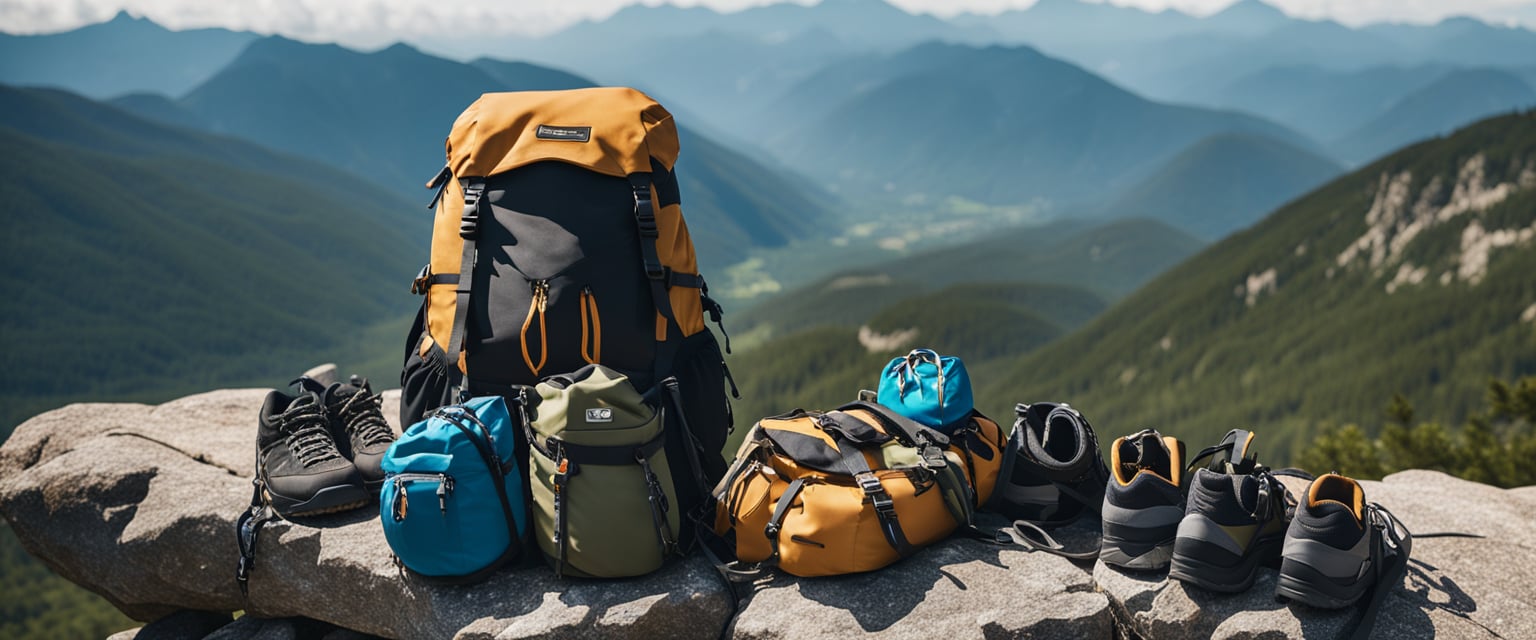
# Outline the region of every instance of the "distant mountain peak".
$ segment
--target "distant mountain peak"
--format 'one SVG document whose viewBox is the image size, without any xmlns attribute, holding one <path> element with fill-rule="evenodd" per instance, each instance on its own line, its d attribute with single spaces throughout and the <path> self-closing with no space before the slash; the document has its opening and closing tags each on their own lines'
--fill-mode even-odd
<svg viewBox="0 0 1536 640">
<path fill-rule="evenodd" d="M 416 47 L 404 42 L 397 42 L 379 51 L 379 53 L 386 54 L 399 55 L 403 54 L 418 55 L 422 52 Z"/>
<path fill-rule="evenodd" d="M 1205 18 L 1203 22 L 1225 32 L 1240 35 L 1258 35 L 1286 25 L 1293 20 L 1280 9 L 1261 0 L 1239 0 L 1220 11 Z"/>
<path fill-rule="evenodd" d="M 139 17 L 132 15 L 125 9 L 120 9 L 108 23 L 126 23 L 149 22 L 148 18 Z"/>
<path fill-rule="evenodd" d="M 1288 19 L 1289 17 L 1283 10 L 1262 0 L 1238 0 L 1210 17 L 1214 19 L 1222 16 L 1231 17 L 1241 17 L 1245 19 Z"/>
</svg>

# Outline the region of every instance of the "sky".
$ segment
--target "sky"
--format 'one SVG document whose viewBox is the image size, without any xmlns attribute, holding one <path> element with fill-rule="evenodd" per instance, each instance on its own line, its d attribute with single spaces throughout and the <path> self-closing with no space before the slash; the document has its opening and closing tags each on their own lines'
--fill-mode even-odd
<svg viewBox="0 0 1536 640">
<path fill-rule="evenodd" d="M 42 33 L 60 31 L 108 19 L 121 8 L 175 29 L 218 26 L 267 34 L 278 33 L 300 39 L 366 45 L 442 35 L 466 28 L 475 35 L 494 34 L 532 35 L 551 32 L 581 19 L 603 18 L 634 0 L 23 0 L 0 0 L 0 30 L 12 33 Z M 1451 15 L 1472 15 L 1496 24 L 1519 24 L 1536 29 L 1536 0 L 1266 0 L 1292 16 L 1313 19 L 1329 18 L 1354 26 L 1374 22 L 1432 23 Z M 946 16 L 965 11 L 987 13 L 1026 8 L 1037 0 L 886 0 L 909 11 Z M 1154 10 L 1173 8 L 1197 15 L 1207 15 L 1230 5 L 1234 0 L 1108 0 L 1114 3 Z M 767 3 L 773 0 L 670 0 L 682 6 L 705 5 L 725 12 Z M 663 0 L 643 0 L 645 4 L 659 4 Z M 794 0 L 809 5 L 814 0 Z"/>
</svg>

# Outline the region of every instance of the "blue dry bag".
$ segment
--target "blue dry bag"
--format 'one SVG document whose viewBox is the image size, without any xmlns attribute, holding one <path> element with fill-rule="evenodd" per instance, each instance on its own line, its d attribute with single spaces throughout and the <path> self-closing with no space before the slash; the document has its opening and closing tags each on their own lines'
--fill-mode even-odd
<svg viewBox="0 0 1536 640">
<path fill-rule="evenodd" d="M 388 450 L 381 464 L 386 474 L 380 497 L 380 515 L 386 539 L 401 565 L 417 575 L 446 582 L 471 582 L 483 579 L 502 564 L 521 555 L 528 519 L 524 491 L 525 475 L 515 457 L 516 444 L 521 431 L 501 396 L 487 396 L 439 409 L 409 428 Z"/>
<path fill-rule="evenodd" d="M 958 427 L 964 424 L 974 408 L 971 384 L 963 362 L 956 356 L 941 356 L 931 349 L 915 349 L 905 356 L 893 359 L 882 371 L 878 387 L 877 399 L 879 403 L 917 422 L 950 435 Z"/>
</svg>

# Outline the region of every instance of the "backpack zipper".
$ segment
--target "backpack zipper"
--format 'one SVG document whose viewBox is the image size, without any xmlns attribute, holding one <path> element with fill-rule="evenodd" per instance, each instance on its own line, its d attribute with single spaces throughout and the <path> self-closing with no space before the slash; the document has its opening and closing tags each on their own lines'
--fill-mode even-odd
<svg viewBox="0 0 1536 640">
<path fill-rule="evenodd" d="M 590 286 L 584 286 L 581 291 L 580 298 L 582 326 L 581 351 L 583 359 L 589 364 L 599 364 L 600 360 L 601 338 L 601 327 L 596 300 Z M 592 348 L 588 350 L 589 340 Z"/>
<path fill-rule="evenodd" d="M 549 281 L 544 279 L 530 281 L 530 285 L 532 294 L 528 314 L 522 326 L 520 338 L 523 359 L 531 372 L 537 376 L 547 362 L 547 335 L 545 319 L 549 288 Z M 536 314 L 538 318 L 540 341 L 540 359 L 537 365 L 533 361 L 528 347 L 527 336 Z"/>
<path fill-rule="evenodd" d="M 438 486 L 435 493 L 438 500 L 441 514 L 446 514 L 446 501 L 453 491 L 454 485 L 453 477 L 444 473 L 401 473 L 393 476 L 393 482 L 396 492 L 391 511 L 396 522 L 401 521 L 406 517 L 408 510 L 408 498 L 405 484 L 413 482 L 435 482 Z"/>
</svg>

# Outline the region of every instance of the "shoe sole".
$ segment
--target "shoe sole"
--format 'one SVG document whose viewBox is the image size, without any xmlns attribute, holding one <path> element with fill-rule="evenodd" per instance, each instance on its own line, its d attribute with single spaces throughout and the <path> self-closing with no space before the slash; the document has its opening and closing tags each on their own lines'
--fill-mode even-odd
<svg viewBox="0 0 1536 640">
<path fill-rule="evenodd" d="M 268 487 L 264 492 L 266 499 L 279 514 L 285 517 L 299 517 L 330 514 L 353 510 L 368 505 L 371 501 L 363 488 L 357 485 L 340 485 L 322 489 L 307 500 L 300 500 L 274 493 Z"/>
<path fill-rule="evenodd" d="M 1130 543 L 1105 536 L 1101 541 L 1099 557 L 1106 565 L 1135 570 L 1160 570 L 1168 567 L 1173 554 L 1174 540 L 1172 539 L 1150 546 L 1140 543 Z"/>
<path fill-rule="evenodd" d="M 1318 608 L 1327 609 L 1339 609 L 1348 607 L 1356 603 L 1367 590 L 1371 582 L 1369 578 L 1358 579 L 1350 583 L 1340 584 L 1307 565 L 1287 559 L 1283 559 L 1275 596 Z"/>
<path fill-rule="evenodd" d="M 1211 591 L 1226 593 L 1242 592 L 1251 588 L 1256 579 L 1258 567 L 1266 561 L 1272 561 L 1278 557 L 1283 543 L 1283 536 L 1274 536 L 1257 541 L 1235 565 L 1223 566 L 1180 553 L 1176 547 L 1170 565 L 1169 577 Z"/>
</svg>

